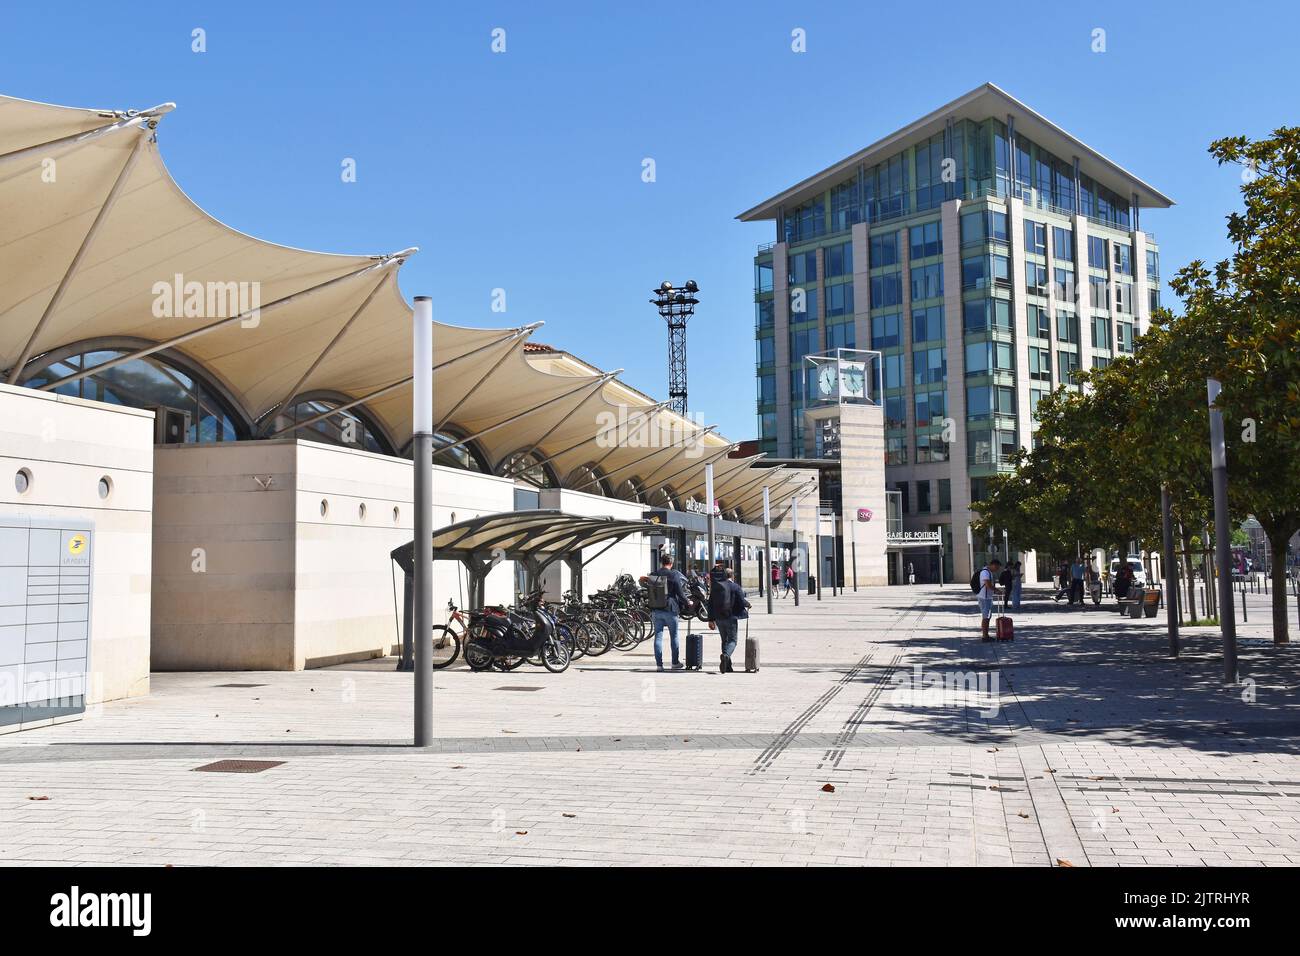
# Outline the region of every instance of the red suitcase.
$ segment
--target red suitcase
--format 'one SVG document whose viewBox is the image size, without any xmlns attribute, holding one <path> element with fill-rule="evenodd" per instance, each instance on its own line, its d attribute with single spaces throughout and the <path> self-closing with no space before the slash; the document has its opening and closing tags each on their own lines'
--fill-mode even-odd
<svg viewBox="0 0 1300 956">
<path fill-rule="evenodd" d="M 996 619 L 996 635 L 998 641 L 1009 641 L 1014 640 L 1014 629 L 1012 619 L 1006 616 L 998 616 Z"/>
</svg>

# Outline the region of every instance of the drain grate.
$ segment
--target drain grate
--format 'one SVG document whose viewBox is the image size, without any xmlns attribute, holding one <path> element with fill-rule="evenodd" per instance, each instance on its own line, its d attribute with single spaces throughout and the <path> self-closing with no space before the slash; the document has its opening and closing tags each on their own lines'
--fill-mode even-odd
<svg viewBox="0 0 1300 956">
<path fill-rule="evenodd" d="M 198 771 L 228 773 L 258 773 L 282 765 L 286 761 L 225 759 L 192 769 Z"/>
<path fill-rule="evenodd" d="M 239 688 L 241 689 L 263 687 L 268 685 L 260 683 L 228 683 L 224 684 L 212 685 L 217 688 Z"/>
<path fill-rule="evenodd" d="M 523 692 L 540 691 L 546 688 L 542 686 L 533 686 L 511 685 L 501 686 L 492 689 L 502 691 L 519 691 Z"/>
</svg>

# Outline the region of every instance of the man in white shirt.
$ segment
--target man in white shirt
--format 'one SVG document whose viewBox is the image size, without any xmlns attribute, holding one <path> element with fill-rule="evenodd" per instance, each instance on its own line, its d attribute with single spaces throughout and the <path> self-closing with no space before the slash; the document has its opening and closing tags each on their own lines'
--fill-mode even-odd
<svg viewBox="0 0 1300 956">
<path fill-rule="evenodd" d="M 994 558 L 980 571 L 978 599 L 982 617 L 981 624 L 981 640 L 986 642 L 994 640 L 989 633 L 989 624 L 993 611 L 995 598 L 997 594 L 996 584 L 1001 566 L 1000 560 Z"/>
</svg>

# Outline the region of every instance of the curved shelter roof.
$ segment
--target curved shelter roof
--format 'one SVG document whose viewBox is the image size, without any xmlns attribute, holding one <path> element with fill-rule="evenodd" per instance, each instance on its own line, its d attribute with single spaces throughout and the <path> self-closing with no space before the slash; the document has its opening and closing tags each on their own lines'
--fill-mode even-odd
<svg viewBox="0 0 1300 956">
<path fill-rule="evenodd" d="M 223 224 L 195 204 L 172 178 L 161 157 L 155 131 L 173 104 L 138 112 L 68 108 L 0 96 L 0 380 L 21 384 L 29 366 L 47 352 L 92 340 L 127 337 L 147 343 L 110 364 L 166 350 L 179 353 L 210 373 L 253 420 L 264 421 L 302 395 L 329 392 L 346 397 L 343 408 L 358 406 L 382 424 L 400 449 L 410 440 L 412 413 L 410 354 L 412 310 L 399 291 L 396 272 L 415 249 L 383 254 L 338 255 L 297 249 L 257 239 Z M 587 464 L 615 488 L 630 478 L 648 491 L 669 484 L 678 495 L 703 497 L 703 462 L 715 463 L 715 496 L 727 510 L 740 506 L 755 483 L 749 460 L 728 460 L 731 443 L 617 380 L 617 372 L 603 372 L 560 352 L 525 352 L 522 346 L 536 326 L 479 330 L 435 322 L 434 421 L 475 443 L 494 467 L 515 452 L 530 452 L 562 477 Z M 791 477 L 764 471 L 771 483 Z"/>
</svg>

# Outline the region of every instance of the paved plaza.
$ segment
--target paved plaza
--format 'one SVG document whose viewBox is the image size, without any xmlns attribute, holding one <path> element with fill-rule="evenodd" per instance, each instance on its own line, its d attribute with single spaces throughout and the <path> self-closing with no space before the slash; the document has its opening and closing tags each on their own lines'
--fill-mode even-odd
<svg viewBox="0 0 1300 956">
<path fill-rule="evenodd" d="M 420 752 L 410 748 L 411 675 L 393 672 L 391 659 L 303 672 L 154 674 L 150 696 L 104 705 L 79 722 L 0 737 L 0 862 L 7 864 L 291 864 L 1122 865 L 1300 865 L 1300 655 L 1265 638 L 1266 598 L 1252 595 L 1251 624 L 1242 630 L 1240 687 L 1223 687 L 1218 632 L 1185 630 L 1183 657 L 1169 660 L 1163 619 L 1133 621 L 1104 609 L 1068 610 L 1036 595 L 1017 616 L 1014 643 L 980 643 L 973 595 L 958 586 L 865 589 L 794 606 L 787 597 L 768 618 L 759 599 L 750 626 L 762 639 L 762 672 L 718 675 L 716 635 L 706 634 L 705 671 L 656 673 L 649 641 L 631 653 L 581 659 L 563 676 L 527 666 L 511 673 L 471 674 L 462 663 L 435 675 L 436 746 Z M 280 762 L 259 773 L 194 772 L 224 758 Z"/>
</svg>

